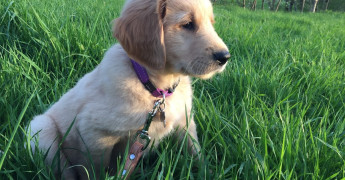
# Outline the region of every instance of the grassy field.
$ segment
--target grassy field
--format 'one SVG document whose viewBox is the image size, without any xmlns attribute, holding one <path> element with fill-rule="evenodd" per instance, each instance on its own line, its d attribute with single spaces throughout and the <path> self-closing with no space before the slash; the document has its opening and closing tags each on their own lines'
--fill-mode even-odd
<svg viewBox="0 0 345 180">
<path fill-rule="evenodd" d="M 203 163 L 195 163 L 183 147 L 168 138 L 149 157 L 140 162 L 133 179 L 342 179 L 345 175 L 345 13 L 319 13 L 315 14 L 303 13 L 274 13 L 266 11 L 253 12 L 236 7 L 215 4 L 216 23 L 214 27 L 229 47 L 232 57 L 226 71 L 210 80 L 204 81 L 195 79 L 193 83 L 194 91 L 194 114 L 202 149 Z M 78 79 L 91 70 L 101 61 L 104 52 L 116 41 L 111 35 L 109 22 L 119 15 L 123 1 L 111 0 L 57 1 L 19 0 L 14 2 L 0 1 L 0 151 L 0 179 L 53 179 L 51 169 L 43 164 L 44 154 L 34 153 L 24 147 L 29 140 L 25 135 L 25 127 L 34 115 L 42 113 L 76 83 Z M 103 173 L 101 179 L 108 175 Z"/>
</svg>

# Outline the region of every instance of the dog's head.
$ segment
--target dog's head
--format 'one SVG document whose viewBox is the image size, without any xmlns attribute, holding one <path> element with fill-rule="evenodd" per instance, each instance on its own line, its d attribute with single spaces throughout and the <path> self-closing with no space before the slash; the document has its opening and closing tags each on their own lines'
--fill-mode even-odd
<svg viewBox="0 0 345 180">
<path fill-rule="evenodd" d="M 216 33 L 213 26 L 214 20 L 212 5 L 209 0 L 128 0 L 120 16 L 115 22 L 113 30 L 115 36 L 118 40 L 129 56 L 143 65 L 147 68 L 157 70 L 163 70 L 170 73 L 177 73 L 204 78 L 209 78 L 215 73 L 223 70 L 230 56 L 226 46 Z"/>
</svg>

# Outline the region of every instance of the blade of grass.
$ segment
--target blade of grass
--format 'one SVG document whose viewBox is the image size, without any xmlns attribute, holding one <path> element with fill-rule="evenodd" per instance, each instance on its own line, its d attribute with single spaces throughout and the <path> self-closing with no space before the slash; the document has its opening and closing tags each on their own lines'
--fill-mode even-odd
<svg viewBox="0 0 345 180">
<path fill-rule="evenodd" d="M 0 162 L 0 170 L 1 170 L 5 159 L 8 151 L 16 134 L 21 122 L 28 107 L 30 103 L 36 92 L 36 90 L 34 90 L 34 92 L 27 101 L 24 107 L 24 108 L 20 114 L 18 118 L 18 120 L 14 128 L 13 133 L 12 133 L 8 143 L 2 155 Z"/>
</svg>

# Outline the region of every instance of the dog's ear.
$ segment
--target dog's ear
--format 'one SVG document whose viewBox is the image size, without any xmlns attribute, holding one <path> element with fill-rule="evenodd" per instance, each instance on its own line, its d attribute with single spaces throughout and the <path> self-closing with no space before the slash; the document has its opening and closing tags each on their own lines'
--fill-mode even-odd
<svg viewBox="0 0 345 180">
<path fill-rule="evenodd" d="M 166 0 L 159 0 L 155 1 L 149 0 L 132 0 L 127 3 L 124 8 L 119 18 L 115 20 L 113 28 L 113 34 L 118 40 L 129 56 L 129 57 L 143 65 L 149 68 L 160 69 L 165 68 L 166 56 L 164 40 L 163 23 L 163 19 L 166 13 Z"/>
</svg>

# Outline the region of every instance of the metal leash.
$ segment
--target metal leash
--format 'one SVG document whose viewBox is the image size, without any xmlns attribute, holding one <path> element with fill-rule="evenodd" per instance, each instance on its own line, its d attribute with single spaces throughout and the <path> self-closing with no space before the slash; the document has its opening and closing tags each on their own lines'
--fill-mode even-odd
<svg viewBox="0 0 345 180">
<path fill-rule="evenodd" d="M 165 116 L 165 111 L 164 113 L 165 105 L 165 96 L 163 93 L 163 98 L 156 101 L 155 102 L 153 108 L 148 114 L 145 124 L 143 129 L 137 132 L 138 136 L 143 140 L 146 140 L 146 144 L 143 149 L 144 151 L 148 146 L 149 144 L 151 139 L 149 135 L 148 136 L 148 131 L 150 126 L 153 119 L 156 115 L 158 111 Z M 165 128 L 165 117 L 163 121 Z"/>
</svg>

